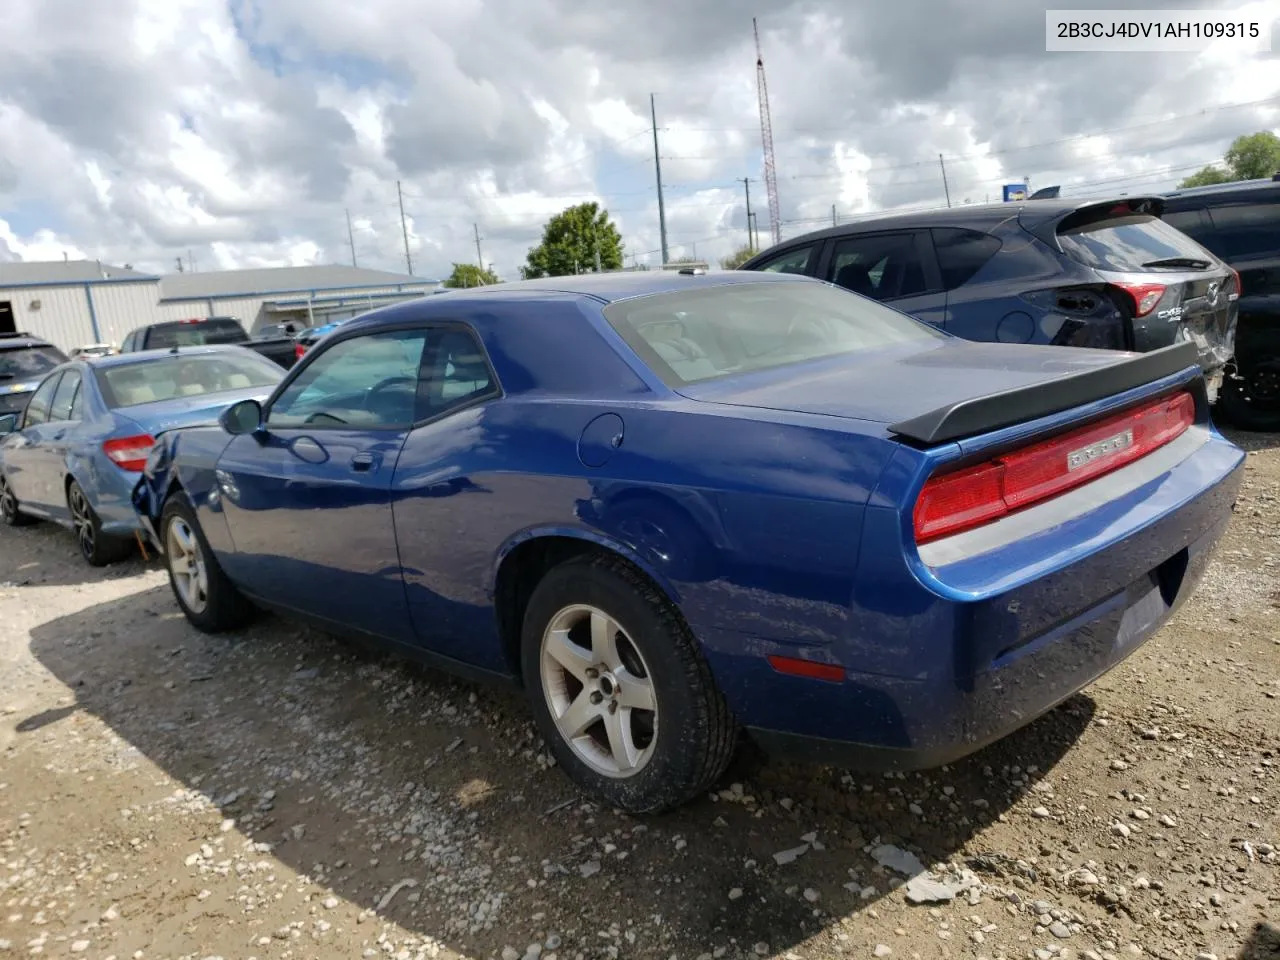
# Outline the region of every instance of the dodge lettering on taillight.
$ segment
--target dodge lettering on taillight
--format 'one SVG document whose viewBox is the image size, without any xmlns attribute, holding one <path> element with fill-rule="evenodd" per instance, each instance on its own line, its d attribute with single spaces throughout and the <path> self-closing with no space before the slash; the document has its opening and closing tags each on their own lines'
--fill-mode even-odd
<svg viewBox="0 0 1280 960">
<path fill-rule="evenodd" d="M 1069 452 L 1067 456 L 1067 467 L 1069 471 L 1073 471 L 1102 458 L 1113 454 L 1132 446 L 1134 439 L 1131 428 L 1106 438 Z"/>
</svg>

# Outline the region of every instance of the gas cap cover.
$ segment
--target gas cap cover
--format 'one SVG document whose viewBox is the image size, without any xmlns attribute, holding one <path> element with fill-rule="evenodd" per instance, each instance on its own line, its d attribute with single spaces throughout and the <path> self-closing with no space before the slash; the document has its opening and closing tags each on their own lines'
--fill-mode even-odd
<svg viewBox="0 0 1280 960">
<path fill-rule="evenodd" d="M 578 442 L 578 455 L 581 462 L 587 467 L 596 468 L 603 466 L 622 443 L 624 434 L 624 422 L 621 417 L 613 413 L 606 413 L 598 416 L 589 422 L 583 430 Z"/>
</svg>

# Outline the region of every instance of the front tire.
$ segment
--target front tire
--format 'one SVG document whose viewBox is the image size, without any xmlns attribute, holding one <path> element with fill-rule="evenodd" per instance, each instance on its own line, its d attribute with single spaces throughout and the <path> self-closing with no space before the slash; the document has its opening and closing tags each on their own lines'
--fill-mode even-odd
<svg viewBox="0 0 1280 960">
<path fill-rule="evenodd" d="M 20 504 L 17 498 L 5 477 L 0 474 L 0 520 L 6 525 L 12 527 L 18 527 L 30 525 L 36 522 L 35 518 L 21 512 Z"/>
<path fill-rule="evenodd" d="M 569 561 L 551 570 L 533 590 L 521 630 L 523 677 L 536 722 L 562 768 L 582 789 L 611 805 L 635 814 L 653 814 L 676 807 L 710 788 L 730 764 L 739 732 L 697 643 L 678 612 L 644 576 L 619 558 L 598 555 Z"/>
<path fill-rule="evenodd" d="M 218 563 L 204 536 L 193 508 L 185 495 L 179 493 L 169 498 L 162 511 L 160 529 L 171 588 L 179 605 L 189 622 L 202 632 L 217 633 L 245 626 L 254 618 L 256 610 L 227 577 Z"/>
<path fill-rule="evenodd" d="M 133 544 L 129 541 L 104 533 L 98 516 L 92 507 L 87 496 L 76 480 L 72 479 L 67 486 L 67 504 L 81 557 L 90 565 L 96 567 L 106 566 L 124 559 L 131 553 Z"/>
</svg>

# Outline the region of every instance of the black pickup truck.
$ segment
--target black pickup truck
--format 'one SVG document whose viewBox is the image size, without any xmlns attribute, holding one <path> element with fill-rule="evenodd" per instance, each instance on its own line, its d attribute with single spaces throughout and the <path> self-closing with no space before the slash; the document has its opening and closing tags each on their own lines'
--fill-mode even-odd
<svg viewBox="0 0 1280 960">
<path fill-rule="evenodd" d="M 293 337 L 288 335 L 263 338 L 251 338 L 237 318 L 226 316 L 201 317 L 157 323 L 137 328 L 127 335 L 121 347 L 121 353 L 186 346 L 213 344 L 238 344 L 261 354 L 286 369 L 290 368 L 297 360 Z"/>
</svg>

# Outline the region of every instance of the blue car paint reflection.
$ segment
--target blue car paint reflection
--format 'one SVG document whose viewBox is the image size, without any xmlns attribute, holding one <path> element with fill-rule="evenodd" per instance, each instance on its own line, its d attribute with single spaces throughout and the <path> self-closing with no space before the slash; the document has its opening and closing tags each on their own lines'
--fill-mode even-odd
<svg viewBox="0 0 1280 960">
<path fill-rule="evenodd" d="M 1244 455 L 1214 430 L 1202 401 L 1178 462 L 1039 535 L 951 563 L 927 564 L 911 538 L 910 509 L 925 478 L 939 466 L 1085 415 L 1100 415 L 1168 389 L 1203 387 L 1195 367 L 1143 387 L 1005 431 L 922 449 L 892 439 L 885 422 L 966 397 L 1119 360 L 1111 351 L 964 343 L 950 337 L 812 365 L 803 378 L 789 367 L 670 390 L 618 335 L 600 312 L 606 303 L 694 284 L 815 282 L 764 273 L 715 277 L 595 277 L 458 292 L 385 308 L 347 324 L 289 374 L 286 384 L 335 341 L 394 324 L 450 322 L 475 331 L 502 386 L 501 396 L 406 430 L 361 437 L 343 430 L 289 431 L 292 442 L 207 429 L 175 432 L 159 448 L 134 501 L 151 524 L 176 489 L 189 495 L 213 552 L 234 582 L 254 598 L 334 627 L 366 633 L 463 673 L 518 679 L 519 610 L 511 607 L 521 567 L 551 542 L 612 550 L 646 573 L 678 608 L 694 633 L 736 718 L 769 748 L 878 767 L 909 768 L 948 762 L 1032 720 L 1122 660 L 1187 600 L 1225 526 L 1239 485 Z M 846 680 L 836 683 L 781 674 L 768 663 L 771 654 L 839 665 Z M 354 449 L 374 451 L 380 468 L 357 478 L 346 466 Z M 314 465 L 289 451 L 300 436 L 330 452 Z"/>
</svg>

